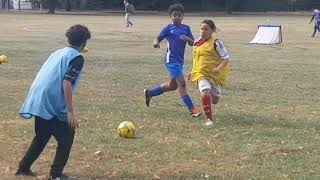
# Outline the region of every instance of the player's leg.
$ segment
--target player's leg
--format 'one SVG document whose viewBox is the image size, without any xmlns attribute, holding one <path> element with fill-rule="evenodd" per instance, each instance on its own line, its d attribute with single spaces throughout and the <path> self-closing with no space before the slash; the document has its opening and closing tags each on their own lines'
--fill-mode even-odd
<svg viewBox="0 0 320 180">
<path fill-rule="evenodd" d="M 126 27 L 129 27 L 129 14 L 127 12 L 125 15 L 125 21 Z"/>
<path fill-rule="evenodd" d="M 34 176 L 34 173 L 30 170 L 31 166 L 33 163 L 39 156 L 43 150 L 49 140 L 51 136 L 51 132 L 50 127 L 52 122 L 47 120 L 42 119 L 39 117 L 35 117 L 35 134 L 36 134 L 32 141 L 30 146 L 27 151 L 25 155 L 22 159 L 19 164 L 19 167 L 16 173 L 16 175 L 30 176 Z"/>
<path fill-rule="evenodd" d="M 205 125 L 209 126 L 212 125 L 213 125 L 212 111 L 211 102 L 212 104 L 211 88 L 211 84 L 208 80 L 204 79 L 202 81 L 201 79 L 198 83 L 199 90 L 201 94 L 201 99 L 203 112 L 205 116 Z"/>
<path fill-rule="evenodd" d="M 212 104 L 216 105 L 219 101 L 219 99 L 221 96 L 221 85 L 211 84 L 211 90 L 212 100 Z"/>
<path fill-rule="evenodd" d="M 132 15 L 133 14 L 129 14 L 128 21 L 129 25 L 132 27 L 133 26 Z"/>
<path fill-rule="evenodd" d="M 191 99 L 187 92 L 186 84 L 185 79 L 183 73 L 179 76 L 176 79 L 177 85 L 178 83 L 178 88 L 180 96 L 182 100 L 188 109 L 192 117 L 196 117 L 200 116 L 201 113 L 195 108 Z"/>
<path fill-rule="evenodd" d="M 148 107 L 150 104 L 151 98 L 155 96 L 161 95 L 163 93 L 170 91 L 176 90 L 178 87 L 177 83 L 176 83 L 175 79 L 171 79 L 167 82 L 163 83 L 160 85 L 154 87 L 150 89 L 144 89 L 145 98 L 145 102 Z"/>
<path fill-rule="evenodd" d="M 212 118 L 213 122 L 215 118 L 214 119 L 215 115 L 214 116 L 215 109 L 215 105 L 218 104 L 219 100 L 221 96 L 221 85 L 212 84 L 211 82 L 211 91 L 210 89 L 211 97 L 211 103 L 212 101 L 211 111 L 213 116 L 213 120 Z"/>
<path fill-rule="evenodd" d="M 161 89 L 161 91 L 164 93 L 165 92 L 177 90 L 178 86 L 178 85 L 175 79 L 171 79 L 167 82 L 163 83 L 160 85 Z"/>
<path fill-rule="evenodd" d="M 53 135 L 57 141 L 58 142 L 58 146 L 56 150 L 56 154 L 50 171 L 50 176 L 54 179 L 62 176 L 62 172 L 66 164 L 69 157 L 71 148 L 73 143 L 75 132 L 75 130 L 69 126 L 68 127 L 68 123 L 61 121 L 60 120 L 56 118 L 57 119 L 51 120 L 54 122 L 53 127 Z"/>
<path fill-rule="evenodd" d="M 316 24 L 314 27 L 314 31 L 311 37 L 314 37 L 318 28 L 317 28 Z"/>
<path fill-rule="evenodd" d="M 145 98 L 145 102 L 148 107 L 150 103 L 152 97 L 160 95 L 165 92 L 176 90 L 178 87 L 178 86 L 175 79 L 176 79 L 177 73 L 176 68 L 175 70 L 175 65 L 167 64 L 165 64 L 165 66 L 168 71 L 170 79 L 169 81 L 160 85 L 154 87 L 150 89 L 144 89 Z"/>
</svg>

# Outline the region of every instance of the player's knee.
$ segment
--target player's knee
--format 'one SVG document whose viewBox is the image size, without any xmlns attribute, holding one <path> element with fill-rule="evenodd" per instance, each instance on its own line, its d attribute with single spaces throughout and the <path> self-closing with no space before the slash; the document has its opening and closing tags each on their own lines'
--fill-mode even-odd
<svg viewBox="0 0 320 180">
<path fill-rule="evenodd" d="M 212 104 L 218 104 L 219 100 L 219 97 L 215 96 L 212 96 Z"/>
<path fill-rule="evenodd" d="M 180 87 L 182 88 L 186 88 L 186 82 L 184 81 L 180 81 L 179 84 Z"/>
<path fill-rule="evenodd" d="M 177 84 L 173 84 L 171 88 L 173 90 L 177 90 L 178 86 Z"/>
<path fill-rule="evenodd" d="M 210 89 L 205 89 L 201 91 L 201 96 L 211 96 L 211 94 Z"/>
</svg>

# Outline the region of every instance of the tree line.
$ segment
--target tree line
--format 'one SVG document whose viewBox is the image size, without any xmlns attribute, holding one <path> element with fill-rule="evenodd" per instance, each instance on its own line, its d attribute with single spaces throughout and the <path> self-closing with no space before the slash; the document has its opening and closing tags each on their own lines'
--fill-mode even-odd
<svg viewBox="0 0 320 180">
<path fill-rule="evenodd" d="M 137 10 L 146 11 L 166 11 L 169 5 L 175 3 L 182 3 L 185 7 L 187 11 L 226 11 L 230 13 L 233 11 L 286 11 L 305 10 L 309 10 L 315 8 L 320 8 L 320 0 L 129 0 L 129 2 L 134 4 Z M 72 11 L 73 9 L 82 10 L 103 10 L 107 9 L 118 10 L 123 10 L 123 0 L 19 0 L 22 1 L 27 1 L 32 2 L 34 8 L 43 8 L 48 9 L 48 13 L 54 13 L 56 9 L 64 9 L 67 11 Z M 11 0 L 0 0 L 3 8 L 8 5 Z"/>
</svg>

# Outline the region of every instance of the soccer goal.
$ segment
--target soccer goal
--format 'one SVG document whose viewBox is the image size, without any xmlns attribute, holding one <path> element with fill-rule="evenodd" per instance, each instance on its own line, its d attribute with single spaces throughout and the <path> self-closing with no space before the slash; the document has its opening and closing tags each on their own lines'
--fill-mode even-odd
<svg viewBox="0 0 320 180">
<path fill-rule="evenodd" d="M 278 44 L 282 42 L 282 34 L 281 25 L 258 25 L 258 29 L 256 34 L 253 40 L 248 43 L 252 44 Z"/>
</svg>

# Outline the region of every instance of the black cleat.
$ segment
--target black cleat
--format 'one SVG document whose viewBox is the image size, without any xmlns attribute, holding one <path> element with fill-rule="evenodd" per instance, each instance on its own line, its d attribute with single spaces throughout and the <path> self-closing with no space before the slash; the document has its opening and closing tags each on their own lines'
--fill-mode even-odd
<svg viewBox="0 0 320 180">
<path fill-rule="evenodd" d="M 36 177 L 36 174 L 31 171 L 30 169 L 26 170 L 21 170 L 19 168 L 15 174 L 17 176 L 25 176 Z"/>
</svg>

